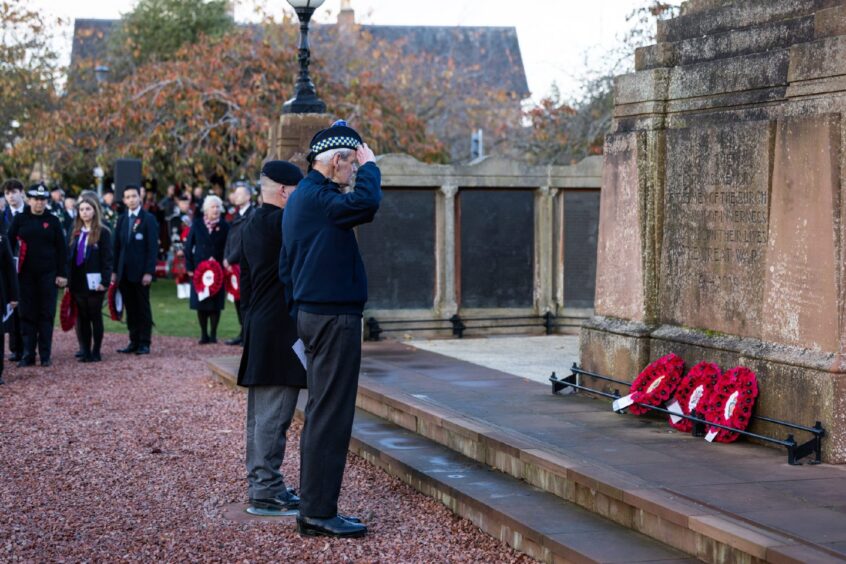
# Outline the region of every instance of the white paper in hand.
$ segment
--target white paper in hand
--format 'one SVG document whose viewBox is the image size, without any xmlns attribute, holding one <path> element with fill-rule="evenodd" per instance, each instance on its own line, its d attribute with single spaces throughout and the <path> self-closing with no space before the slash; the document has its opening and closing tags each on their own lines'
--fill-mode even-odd
<svg viewBox="0 0 846 564">
<path fill-rule="evenodd" d="M 98 286 L 100 286 L 102 282 L 102 277 L 100 273 L 87 273 L 87 281 L 88 289 L 92 291 L 96 290 Z"/>
<path fill-rule="evenodd" d="M 612 403 L 612 410 L 616 412 L 626 408 L 634 403 L 634 401 L 631 394 L 620 398 L 616 400 Z"/>
<path fill-rule="evenodd" d="M 12 304 L 7 304 L 7 305 L 2 321 L 3 322 L 5 323 L 7 321 L 14 311 L 14 308 L 10 305 Z"/>
<path fill-rule="evenodd" d="M 683 415 L 683 411 L 681 406 L 676 399 L 671 402 L 671 403 L 666 406 L 667 410 L 671 412 L 670 417 L 671 421 L 675 424 L 683 419 L 677 415 Z"/>
<path fill-rule="evenodd" d="M 304 343 L 300 338 L 293 344 L 292 348 L 297 356 L 303 367 L 307 370 L 307 360 Z"/>
</svg>

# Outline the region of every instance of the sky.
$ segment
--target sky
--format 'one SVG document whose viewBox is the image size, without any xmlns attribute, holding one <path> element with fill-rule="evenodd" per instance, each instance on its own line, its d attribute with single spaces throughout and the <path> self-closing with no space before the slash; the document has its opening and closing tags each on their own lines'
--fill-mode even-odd
<svg viewBox="0 0 846 564">
<path fill-rule="evenodd" d="M 359 23 L 390 25 L 491 26 L 512 26 L 516 28 L 530 89 L 536 101 L 550 92 L 551 84 L 556 83 L 566 99 L 577 97 L 580 77 L 585 76 L 587 67 L 598 62 L 629 27 L 626 17 L 637 7 L 644 4 L 644 0 L 525 0 L 519 1 L 491 0 L 350 0 Z M 136 0 L 31 0 L 32 4 L 52 15 L 62 17 L 72 22 L 73 18 L 119 18 L 121 13 L 130 11 Z M 236 21 L 252 20 L 256 1 L 273 14 L 291 8 L 285 0 L 242 0 L 236 4 Z M 314 16 L 317 21 L 334 22 L 342 0 L 326 0 Z M 66 29 L 59 46 L 69 58 L 72 23 Z M 312 44 L 312 49 L 319 49 L 318 45 Z"/>
</svg>

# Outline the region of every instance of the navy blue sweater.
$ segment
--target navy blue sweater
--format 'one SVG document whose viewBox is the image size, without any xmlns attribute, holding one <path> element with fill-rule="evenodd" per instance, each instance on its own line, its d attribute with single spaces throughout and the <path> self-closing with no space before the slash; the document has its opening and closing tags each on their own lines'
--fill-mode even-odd
<svg viewBox="0 0 846 564">
<path fill-rule="evenodd" d="M 373 221 L 382 199 L 380 169 L 373 163 L 365 163 L 357 172 L 354 191 L 344 194 L 338 185 L 313 170 L 303 179 L 288 200 L 282 220 L 283 244 L 280 255 L 279 275 L 286 288 L 286 296 L 292 315 L 299 309 L 312 313 L 328 315 L 347 314 L 362 314 L 367 297 L 367 279 L 353 227 Z"/>
</svg>

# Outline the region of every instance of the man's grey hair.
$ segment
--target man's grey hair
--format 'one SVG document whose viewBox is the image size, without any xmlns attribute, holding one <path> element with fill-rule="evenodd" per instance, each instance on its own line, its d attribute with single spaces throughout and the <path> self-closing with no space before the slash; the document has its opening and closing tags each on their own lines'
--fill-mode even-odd
<svg viewBox="0 0 846 564">
<path fill-rule="evenodd" d="M 342 159 L 347 159 L 350 154 L 354 153 L 353 149 L 343 148 L 338 148 L 334 149 L 331 149 L 325 152 L 319 154 L 314 158 L 315 162 L 319 162 L 327 165 L 336 154 L 340 154 Z"/>
</svg>

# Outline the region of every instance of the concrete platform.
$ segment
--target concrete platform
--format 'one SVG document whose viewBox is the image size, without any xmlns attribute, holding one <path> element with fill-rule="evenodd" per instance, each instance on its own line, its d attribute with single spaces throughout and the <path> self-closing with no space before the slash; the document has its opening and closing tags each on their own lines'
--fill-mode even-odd
<svg viewBox="0 0 846 564">
<path fill-rule="evenodd" d="M 608 402 L 576 396 L 553 396 L 548 386 L 395 342 L 366 343 L 361 379 L 354 451 L 376 461 L 375 450 L 388 459 L 400 459 L 387 448 L 378 448 L 362 434 L 374 415 L 422 438 L 548 493 L 605 519 L 608 523 L 653 539 L 686 555 L 710 562 L 823 562 L 846 561 L 846 469 L 838 466 L 788 466 L 783 451 L 742 443 L 729 445 L 713 444 L 672 431 L 665 422 L 611 413 Z M 605 561 L 605 556 L 584 554 L 577 558 L 529 549 L 531 555 L 550 561 L 557 557 L 566 560 Z M 214 374 L 231 381 L 234 361 L 220 359 L 210 362 Z M 416 482 L 407 461 L 382 464 L 411 484 Z M 505 534 L 501 525 L 490 532 L 520 549 L 519 539 L 533 536 Z M 481 515 L 473 522 L 484 523 Z"/>
</svg>

